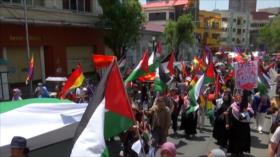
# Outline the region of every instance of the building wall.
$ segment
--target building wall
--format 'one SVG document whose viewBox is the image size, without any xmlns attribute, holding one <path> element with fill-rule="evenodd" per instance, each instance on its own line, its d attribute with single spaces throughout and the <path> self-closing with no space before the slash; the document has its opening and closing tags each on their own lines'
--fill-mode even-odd
<svg viewBox="0 0 280 157">
<path fill-rule="evenodd" d="M 250 20 L 249 13 L 244 13 L 232 11 L 218 11 L 221 13 L 222 19 L 222 26 L 221 45 L 229 49 L 234 49 L 232 48 L 239 47 L 248 48 L 249 46 L 249 36 L 250 32 L 249 30 L 250 24 Z"/>
<path fill-rule="evenodd" d="M 255 0 L 229 0 L 229 10 L 240 12 L 252 12 L 256 11 L 256 9 L 257 1 Z"/>
<path fill-rule="evenodd" d="M 259 37 L 259 33 L 262 28 L 263 27 L 268 24 L 270 23 L 270 19 L 269 18 L 267 19 L 257 20 L 252 18 L 254 17 L 250 16 L 250 22 L 251 20 L 250 25 L 250 47 L 253 48 L 258 48 L 259 46 L 257 42 L 257 38 Z"/>
<path fill-rule="evenodd" d="M 208 45 L 212 50 L 213 48 L 213 52 L 218 50 L 220 46 L 219 42 L 222 31 L 221 26 L 221 16 L 219 13 L 206 11 L 200 11 L 199 14 L 199 22 L 195 30 L 196 35 L 202 45 Z"/>
<path fill-rule="evenodd" d="M 85 61 L 85 55 L 90 58 L 90 53 L 96 52 L 99 53 L 104 53 L 105 47 L 103 40 L 104 33 L 103 30 L 92 28 L 53 26 L 29 25 L 30 42 L 31 52 L 38 54 L 42 52 L 43 61 L 45 62 L 45 68 L 43 69 L 38 66 L 34 68 L 36 68 L 44 70 L 46 77 L 51 76 L 67 76 L 69 73 L 69 69 L 73 68 L 75 65 L 70 64 L 67 58 L 67 52 L 71 53 L 72 58 L 76 55 L 75 60 L 75 64 L 80 61 L 85 68 L 86 72 L 90 72 L 89 67 L 89 61 Z M 8 68 L 12 66 L 19 67 L 15 69 L 19 70 L 23 69 L 23 66 L 27 67 L 28 66 L 25 42 L 25 31 L 23 25 L 11 24 L 0 24 L 0 43 L 1 47 L 6 49 L 6 53 L 8 61 Z M 24 78 L 26 74 L 20 72 L 15 75 L 9 76 L 10 83 L 16 83 L 25 82 Z M 40 63 L 39 56 L 35 55 L 35 62 Z M 18 61 L 14 56 L 15 53 L 17 56 L 21 56 L 22 60 Z M 17 77 L 21 74 L 23 77 Z M 12 70 L 14 68 L 9 68 Z M 37 48 L 40 47 L 40 50 Z"/>
</svg>

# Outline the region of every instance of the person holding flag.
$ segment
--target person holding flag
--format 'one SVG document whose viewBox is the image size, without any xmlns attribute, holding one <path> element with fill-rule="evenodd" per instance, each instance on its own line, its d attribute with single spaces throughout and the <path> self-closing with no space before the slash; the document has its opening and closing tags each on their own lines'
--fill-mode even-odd
<svg viewBox="0 0 280 157">
<path fill-rule="evenodd" d="M 85 80 L 85 78 L 82 72 L 81 65 L 77 65 L 77 67 L 72 73 L 65 83 L 65 84 L 61 92 L 60 93 L 60 98 L 63 99 L 64 99 L 69 91 L 76 88 L 81 86 L 82 85 L 84 80 Z"/>
</svg>

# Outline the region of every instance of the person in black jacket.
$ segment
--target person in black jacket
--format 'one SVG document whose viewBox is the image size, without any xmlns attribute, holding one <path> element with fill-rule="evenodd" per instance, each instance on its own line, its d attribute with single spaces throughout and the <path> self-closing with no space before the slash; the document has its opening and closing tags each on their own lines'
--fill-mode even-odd
<svg viewBox="0 0 280 157">
<path fill-rule="evenodd" d="M 217 140 L 217 144 L 221 146 L 226 148 L 227 147 L 228 135 L 228 131 L 226 128 L 226 116 L 228 113 L 228 109 L 230 106 L 232 102 L 232 96 L 230 90 L 229 91 L 225 91 L 222 98 L 222 101 L 221 105 L 217 105 L 216 107 L 215 116 L 214 126 L 213 133 L 213 137 Z"/>
</svg>

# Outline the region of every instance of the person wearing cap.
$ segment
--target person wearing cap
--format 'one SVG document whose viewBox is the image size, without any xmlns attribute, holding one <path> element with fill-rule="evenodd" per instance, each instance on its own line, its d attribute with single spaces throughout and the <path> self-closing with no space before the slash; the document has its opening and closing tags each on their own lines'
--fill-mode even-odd
<svg viewBox="0 0 280 157">
<path fill-rule="evenodd" d="M 44 86 L 40 81 L 37 85 L 36 90 L 35 88 L 35 93 L 36 97 L 41 98 L 45 98 L 49 97 L 49 94 L 46 86 Z"/>
<path fill-rule="evenodd" d="M 12 139 L 10 146 L 11 150 L 11 157 L 28 157 L 29 149 L 27 146 L 27 141 L 24 137 L 16 136 Z"/>
<path fill-rule="evenodd" d="M 226 155 L 224 151 L 220 149 L 215 149 L 211 150 L 208 154 L 208 157 L 226 157 Z"/>
<path fill-rule="evenodd" d="M 159 157 L 176 157 L 176 148 L 174 144 L 170 142 L 166 142 L 161 146 L 160 150 L 160 154 L 161 156 Z"/>
</svg>

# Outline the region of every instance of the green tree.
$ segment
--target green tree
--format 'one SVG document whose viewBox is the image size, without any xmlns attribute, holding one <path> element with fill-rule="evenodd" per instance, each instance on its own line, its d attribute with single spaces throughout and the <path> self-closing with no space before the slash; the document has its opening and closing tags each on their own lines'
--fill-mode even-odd
<svg viewBox="0 0 280 157">
<path fill-rule="evenodd" d="M 177 22 L 172 21 L 168 22 L 166 26 L 165 25 L 164 36 L 165 43 L 167 46 L 169 51 L 173 49 L 175 50 L 175 55 L 177 60 L 178 60 L 179 48 L 182 43 L 184 43 L 192 45 L 194 42 L 194 28 L 195 28 L 192 22 L 192 16 L 189 14 L 184 14 L 178 18 Z"/>
<path fill-rule="evenodd" d="M 145 17 L 142 12 L 140 3 L 136 0 L 98 0 L 101 7 L 103 11 L 103 15 L 101 18 L 103 22 L 109 27 L 109 31 L 107 32 L 104 40 L 106 45 L 111 48 L 115 55 L 119 58 L 123 56 L 128 46 L 136 43 L 140 36 L 140 32 L 143 25 L 145 21 Z"/>
<path fill-rule="evenodd" d="M 265 26 L 261 29 L 260 34 L 258 38 L 258 43 L 262 45 L 265 45 L 270 53 L 272 53 L 280 50 L 280 16 L 277 16 L 271 23 Z"/>
</svg>

